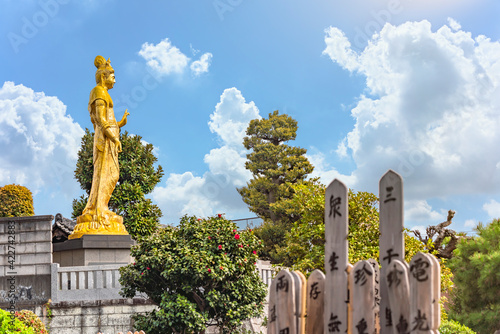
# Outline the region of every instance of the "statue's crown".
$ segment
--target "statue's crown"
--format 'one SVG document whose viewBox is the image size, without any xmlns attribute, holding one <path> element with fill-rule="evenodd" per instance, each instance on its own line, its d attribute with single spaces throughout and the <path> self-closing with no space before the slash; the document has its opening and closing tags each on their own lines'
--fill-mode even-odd
<svg viewBox="0 0 500 334">
<path fill-rule="evenodd" d="M 105 60 L 105 58 L 99 55 L 95 58 L 94 63 L 95 67 L 96 65 L 97 70 L 113 70 L 113 69 L 110 64 L 110 60 L 108 57 L 108 60 Z"/>
</svg>

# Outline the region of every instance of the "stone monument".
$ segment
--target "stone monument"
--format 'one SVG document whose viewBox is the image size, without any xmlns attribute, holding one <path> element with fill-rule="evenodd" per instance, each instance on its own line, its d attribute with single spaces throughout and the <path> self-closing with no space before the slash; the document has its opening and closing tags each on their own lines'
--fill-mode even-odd
<svg viewBox="0 0 500 334">
<path fill-rule="evenodd" d="M 67 241 L 54 245 L 54 262 L 59 262 L 61 266 L 77 266 L 97 264 L 128 263 L 130 258 L 130 247 L 133 243 L 123 223 L 123 217 L 108 209 L 108 204 L 119 178 L 119 168 L 118 155 L 122 150 L 119 133 L 121 128 L 126 124 L 128 113 L 126 109 L 120 122 L 116 120 L 113 108 L 113 102 L 108 92 L 115 85 L 115 75 L 109 59 L 105 60 L 102 56 L 97 56 L 93 62 L 97 69 L 95 74 L 96 86 L 91 90 L 88 108 L 95 133 L 93 147 L 93 176 L 91 189 L 87 203 L 81 215 L 77 217 L 76 226 Z"/>
</svg>

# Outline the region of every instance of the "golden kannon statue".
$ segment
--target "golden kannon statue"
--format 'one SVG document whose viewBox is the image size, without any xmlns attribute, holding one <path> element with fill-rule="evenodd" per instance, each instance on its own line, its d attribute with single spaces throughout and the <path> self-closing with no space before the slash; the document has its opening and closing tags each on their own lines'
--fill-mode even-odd
<svg viewBox="0 0 500 334">
<path fill-rule="evenodd" d="M 94 127 L 93 160 L 93 175 L 91 191 L 86 205 L 81 216 L 77 217 L 77 224 L 68 239 L 75 239 L 87 234 L 113 234 L 124 235 L 128 234 L 123 223 L 123 218 L 110 210 L 108 204 L 119 177 L 119 171 L 118 154 L 122 149 L 119 135 L 121 127 L 125 125 L 129 114 L 126 110 L 121 120 L 117 123 L 113 109 L 113 102 L 107 90 L 113 88 L 115 81 L 114 69 L 110 66 L 110 60 L 106 60 L 101 56 L 96 56 L 94 63 L 97 69 L 95 76 L 97 85 L 91 90 L 88 106 L 90 117 Z"/>
</svg>

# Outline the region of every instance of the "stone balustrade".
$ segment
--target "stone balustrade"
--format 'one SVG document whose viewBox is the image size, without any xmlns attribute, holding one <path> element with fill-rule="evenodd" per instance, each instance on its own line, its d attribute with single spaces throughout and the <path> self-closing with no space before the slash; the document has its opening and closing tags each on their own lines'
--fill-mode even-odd
<svg viewBox="0 0 500 334">
<path fill-rule="evenodd" d="M 51 266 L 52 275 L 51 290 L 52 302 L 56 303 L 62 301 L 82 301 L 119 299 L 124 298 L 119 295 L 121 288 L 118 280 L 120 276 L 119 271 L 120 265 L 103 265 L 87 266 L 65 267 L 61 267 L 56 263 Z"/>
</svg>

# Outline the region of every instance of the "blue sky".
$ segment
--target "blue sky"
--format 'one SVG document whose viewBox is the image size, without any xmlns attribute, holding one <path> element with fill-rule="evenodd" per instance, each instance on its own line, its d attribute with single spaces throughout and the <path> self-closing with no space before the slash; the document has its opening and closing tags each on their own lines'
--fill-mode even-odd
<svg viewBox="0 0 500 334">
<path fill-rule="evenodd" d="M 246 152 L 241 144 L 248 121 L 277 110 L 298 120 L 298 138 L 290 144 L 306 148 L 315 171 L 325 184 L 337 177 L 356 191 L 378 192 L 378 179 L 390 168 L 403 175 L 405 182 L 405 225 L 412 228 L 443 222 L 449 209 L 457 211 L 451 229 L 470 232 L 478 221 L 487 222 L 500 215 L 500 120 L 500 3 L 492 0 L 420 0 L 290 1 L 230 0 L 182 1 L 52 0 L 30 1 L 1 0 L 0 32 L 0 184 L 23 184 L 34 192 L 35 214 L 71 214 L 71 201 L 82 193 L 73 175 L 83 129 L 92 127 L 87 109 L 89 91 L 95 86 L 93 61 L 97 54 L 111 59 L 117 82 L 111 93 L 118 119 L 128 107 L 130 121 L 123 129 L 153 144 L 166 176 L 150 196 L 164 212 L 162 223 L 176 223 L 183 214 L 209 215 L 224 212 L 229 219 L 253 217 L 235 190 L 245 184 L 251 176 L 244 166 Z"/>
</svg>

